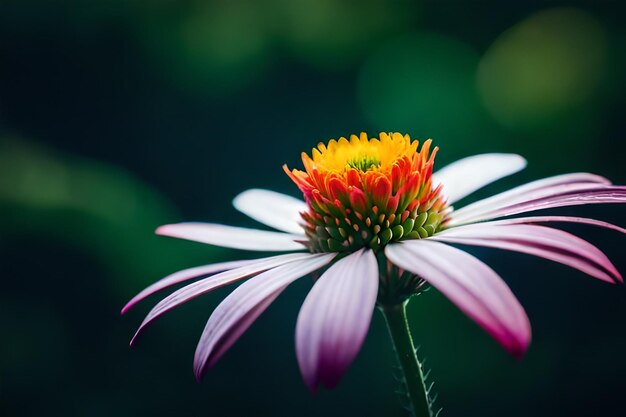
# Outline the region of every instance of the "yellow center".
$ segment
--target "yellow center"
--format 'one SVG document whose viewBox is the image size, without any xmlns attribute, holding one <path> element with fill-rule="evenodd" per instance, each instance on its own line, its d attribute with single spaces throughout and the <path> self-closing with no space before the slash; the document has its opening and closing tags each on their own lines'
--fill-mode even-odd
<svg viewBox="0 0 626 417">
<path fill-rule="evenodd" d="M 390 242 L 430 237 L 439 230 L 444 220 L 445 199 L 440 195 L 441 186 L 433 186 L 432 175 L 436 147 L 430 152 L 431 140 L 426 140 L 418 153 L 418 140 L 412 141 L 409 136 L 396 133 L 381 133 L 378 138 L 369 139 L 364 132 L 359 136 L 353 135 L 348 139 L 330 140 L 327 145 L 321 143 L 312 152 L 311 156 L 301 153 L 305 170 L 289 170 L 286 165 L 282 167 L 303 193 L 309 209 L 301 213 L 311 252 L 351 252 L 364 247 L 379 250 Z"/>
<path fill-rule="evenodd" d="M 330 171 L 342 172 L 349 168 L 354 168 L 361 171 L 376 170 L 387 171 L 398 160 L 404 156 L 412 157 L 417 152 L 418 141 L 411 141 L 409 135 L 403 135 L 394 132 L 391 136 L 383 133 L 379 139 L 374 138 L 368 139 L 366 134 L 362 134 L 358 137 L 354 135 L 348 140 L 344 138 L 329 141 L 328 145 L 321 143 L 312 152 L 312 158 L 307 161 L 318 169 Z"/>
</svg>

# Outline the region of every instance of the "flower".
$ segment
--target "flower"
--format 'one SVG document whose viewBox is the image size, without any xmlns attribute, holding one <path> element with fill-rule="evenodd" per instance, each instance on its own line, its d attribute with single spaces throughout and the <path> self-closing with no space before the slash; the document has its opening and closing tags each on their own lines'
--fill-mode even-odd
<svg viewBox="0 0 626 417">
<path fill-rule="evenodd" d="M 198 380 L 292 281 L 320 270 L 321 274 L 301 306 L 296 328 L 296 353 L 303 379 L 313 392 L 321 385 L 334 388 L 361 348 L 376 305 L 400 305 L 428 284 L 441 292 L 515 357 L 521 357 L 530 343 L 531 329 L 526 313 L 507 285 L 489 266 L 452 244 L 483 246 L 530 254 L 567 265 L 608 283 L 624 282 L 621 275 L 607 257 L 596 247 L 570 233 L 538 224 L 566 222 L 598 226 L 626 233 L 626 229 L 591 218 L 544 215 L 524 217 L 510 217 L 539 210 L 575 205 L 626 202 L 626 187 L 612 185 L 608 179 L 588 173 L 573 173 L 537 180 L 455 210 L 451 205 L 485 185 L 523 169 L 527 163 L 521 156 L 510 154 L 483 154 L 462 159 L 432 174 L 437 147 L 430 151 L 430 139 L 420 147 L 408 135 L 381 133 L 378 139 L 362 135 L 318 145 L 310 156 L 303 152 L 304 171 L 284 169 L 304 195 L 304 201 L 270 191 L 251 188 L 236 197 L 233 204 L 239 211 L 280 232 L 247 229 L 208 223 L 181 223 L 158 227 L 158 234 L 237 249 L 294 252 L 265 258 L 218 263 L 184 270 L 161 279 L 138 294 L 123 308 L 122 313 L 153 293 L 179 283 L 199 278 L 163 299 L 148 314 L 130 344 L 151 321 L 187 301 L 225 285 L 249 278 L 220 303 L 211 315 L 200 338 L 194 358 L 194 371 Z"/>
</svg>

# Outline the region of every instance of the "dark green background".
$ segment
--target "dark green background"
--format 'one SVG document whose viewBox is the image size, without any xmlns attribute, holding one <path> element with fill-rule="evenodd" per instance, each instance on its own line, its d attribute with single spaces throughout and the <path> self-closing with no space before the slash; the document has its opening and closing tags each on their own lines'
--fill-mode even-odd
<svg viewBox="0 0 626 417">
<path fill-rule="evenodd" d="M 210 313 L 231 288 L 202 297 L 160 319 L 131 350 L 127 342 L 158 296 L 143 302 L 123 318 L 118 315 L 123 304 L 144 286 L 173 271 L 218 260 L 260 256 L 154 236 L 152 231 L 161 224 L 192 219 L 255 226 L 229 206 L 234 195 L 250 187 L 262 187 L 298 195 L 280 165 L 299 166 L 299 154 L 319 142 L 351 133 L 400 130 L 420 139 L 431 137 L 440 148 L 438 167 L 467 155 L 489 151 L 522 153 L 529 161 L 528 170 L 469 197 L 468 201 L 541 176 L 574 171 L 596 172 L 624 184 L 626 32 L 621 2 L 459 1 L 300 1 L 0 0 L 0 416 L 404 416 L 398 397 L 395 363 L 382 318 L 377 313 L 362 351 L 337 389 L 310 395 L 301 381 L 294 352 L 294 329 L 298 309 L 312 283 L 306 278 L 288 288 L 198 385 L 194 380 L 191 366 L 195 344 Z M 412 301 L 409 314 L 421 357 L 427 358 L 444 416 L 557 416 L 624 415 L 626 295 L 624 289 L 594 280 L 572 269 L 527 256 L 492 250 L 470 249 L 503 276 L 523 303 L 533 324 L 533 342 L 524 361 L 518 363 L 434 290 Z M 626 236 L 581 226 L 566 228 L 599 245 L 625 273 Z M 564 209 L 561 213 L 592 216 L 626 226 L 623 206 Z"/>
</svg>

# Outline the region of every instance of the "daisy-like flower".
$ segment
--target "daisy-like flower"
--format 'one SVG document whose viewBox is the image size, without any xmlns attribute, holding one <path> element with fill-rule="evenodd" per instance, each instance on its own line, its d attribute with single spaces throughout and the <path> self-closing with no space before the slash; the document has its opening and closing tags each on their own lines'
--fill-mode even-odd
<svg viewBox="0 0 626 417">
<path fill-rule="evenodd" d="M 455 210 L 451 205 L 485 185 L 525 168 L 525 158 L 510 154 L 484 154 L 462 159 L 432 174 L 437 150 L 428 139 L 418 150 L 418 142 L 407 135 L 381 133 L 377 139 L 361 135 L 317 145 L 310 156 L 303 152 L 304 171 L 283 169 L 303 193 L 304 201 L 268 190 L 251 189 L 235 197 L 234 207 L 278 232 L 203 223 L 181 223 L 158 227 L 157 234 L 231 248 L 250 250 L 292 252 L 266 258 L 219 263 L 178 271 L 143 290 L 123 308 L 122 313 L 149 295 L 178 283 L 195 280 L 162 300 L 149 312 L 133 339 L 157 317 L 190 300 L 225 285 L 249 278 L 220 303 L 211 315 L 197 345 L 193 363 L 198 381 L 289 284 L 306 275 L 319 275 L 302 305 L 296 324 L 296 349 L 298 362 L 305 383 L 313 392 L 321 385 L 333 388 L 357 355 L 367 333 L 376 306 L 383 310 L 406 377 L 407 386 L 416 414 L 421 407 L 430 416 L 431 408 L 406 322 L 404 308 L 408 299 L 430 285 L 443 294 L 514 356 L 521 357 L 530 343 L 531 329 L 526 313 L 507 285 L 489 266 L 452 244 L 483 246 L 530 254 L 567 265 L 608 283 L 624 282 L 621 275 L 607 257 L 596 247 L 568 232 L 538 224 L 564 222 L 589 224 L 626 233 L 624 228 L 590 218 L 544 215 L 529 217 L 510 217 L 539 210 L 575 205 L 626 202 L 626 187 L 612 185 L 608 179 L 588 173 L 567 174 L 534 181 Z"/>
</svg>

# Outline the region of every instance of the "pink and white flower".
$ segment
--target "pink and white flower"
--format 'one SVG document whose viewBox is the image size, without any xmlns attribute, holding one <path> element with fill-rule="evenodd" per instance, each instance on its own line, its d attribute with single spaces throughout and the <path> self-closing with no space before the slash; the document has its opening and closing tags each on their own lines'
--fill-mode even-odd
<svg viewBox="0 0 626 417">
<path fill-rule="evenodd" d="M 517 172 L 527 166 L 523 157 L 511 154 L 483 154 L 462 159 L 432 174 L 436 147 L 431 154 L 429 140 L 421 148 L 406 135 L 381 133 L 380 138 L 369 139 L 364 134 L 319 145 L 310 156 L 303 154 L 304 171 L 285 169 L 304 194 L 304 201 L 268 190 L 252 189 L 239 194 L 232 202 L 237 210 L 278 231 L 248 229 L 208 223 L 181 223 L 159 227 L 157 234 L 236 249 L 287 252 L 267 258 L 217 263 L 176 272 L 149 286 L 127 303 L 122 313 L 150 295 L 176 284 L 195 280 L 163 299 L 149 312 L 132 341 L 156 318 L 188 301 L 222 286 L 246 279 L 213 311 L 198 342 L 193 368 L 198 381 L 289 284 L 316 271 L 322 272 L 301 306 L 296 328 L 296 352 L 303 379 L 312 391 L 322 384 L 330 388 L 336 385 L 358 353 L 368 331 L 376 305 L 400 304 L 428 284 L 437 289 L 514 356 L 521 357 L 530 345 L 531 329 L 527 314 L 507 285 L 493 269 L 472 255 L 452 245 L 482 246 L 529 254 L 564 264 L 607 283 L 623 283 L 623 278 L 608 258 L 596 246 L 571 234 L 542 224 L 579 223 L 626 232 L 623 228 L 592 218 L 546 215 L 511 217 L 537 211 L 567 206 L 626 202 L 626 187 L 613 185 L 606 178 L 588 173 L 572 173 L 534 181 L 457 209 L 452 204 L 494 181 Z"/>
</svg>

